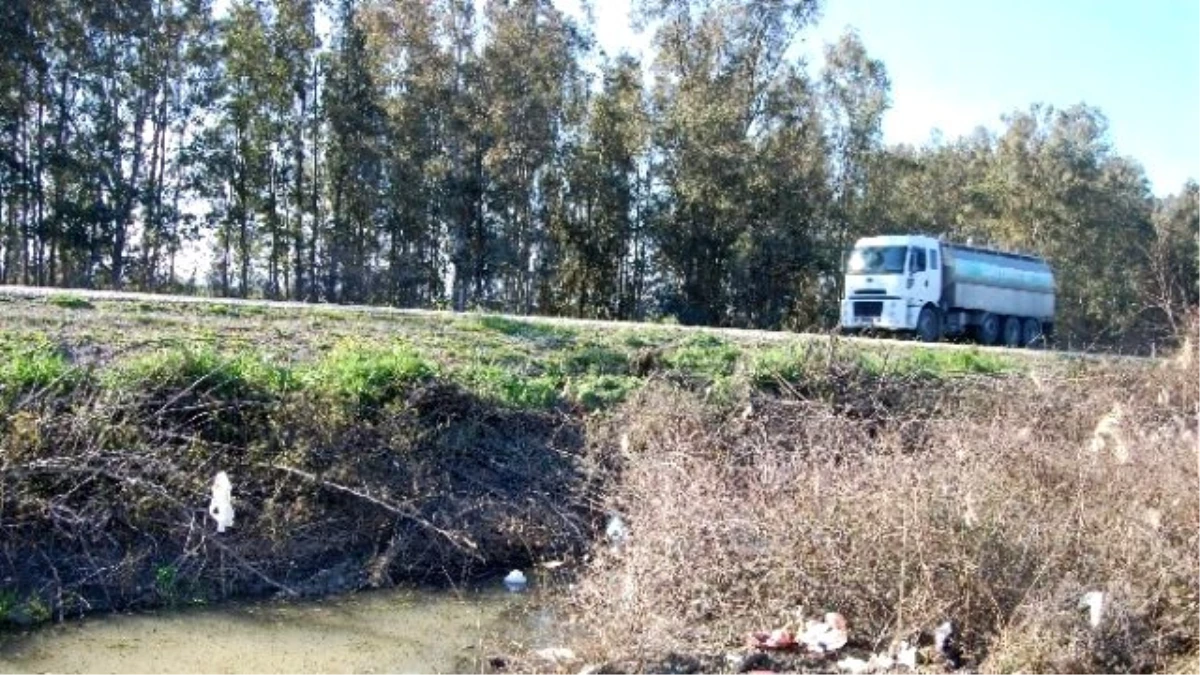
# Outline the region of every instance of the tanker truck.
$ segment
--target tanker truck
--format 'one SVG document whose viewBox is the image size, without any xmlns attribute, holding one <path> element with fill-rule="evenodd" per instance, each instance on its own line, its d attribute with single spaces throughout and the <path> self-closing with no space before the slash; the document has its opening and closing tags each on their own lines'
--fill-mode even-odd
<svg viewBox="0 0 1200 675">
<path fill-rule="evenodd" d="M 1055 308 L 1055 276 L 1042 257 L 947 242 L 934 237 L 915 235 L 893 235 L 859 239 L 847 258 L 843 299 L 840 310 L 840 330 L 850 334 L 869 331 L 914 333 L 921 341 L 936 342 L 945 337 L 971 337 L 986 345 L 1033 346 L 1044 344 L 1052 334 Z"/>
</svg>

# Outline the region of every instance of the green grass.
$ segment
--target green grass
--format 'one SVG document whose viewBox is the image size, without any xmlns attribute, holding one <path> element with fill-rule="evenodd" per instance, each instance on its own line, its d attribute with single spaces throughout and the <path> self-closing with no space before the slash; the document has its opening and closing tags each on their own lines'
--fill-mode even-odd
<svg viewBox="0 0 1200 675">
<path fill-rule="evenodd" d="M 858 346 L 807 338 L 784 339 L 770 344 L 745 342 L 713 332 L 680 332 L 648 326 L 585 330 L 491 315 L 448 317 L 387 316 L 319 307 L 310 309 L 248 308 L 232 303 L 175 306 L 159 303 L 97 303 L 100 310 L 122 307 L 123 311 L 82 312 L 65 319 L 43 299 L 23 301 L 0 317 L 0 387 L 7 394 L 56 383 L 69 387 L 85 380 L 100 387 L 124 390 L 183 388 L 200 381 L 208 395 L 278 397 L 296 393 L 326 397 L 342 403 L 380 405 L 395 399 L 414 384 L 436 378 L 452 381 L 481 396 L 508 406 L 542 408 L 568 403 L 599 411 L 619 402 L 648 379 L 665 376 L 676 384 L 716 397 L 738 397 L 752 389 L 777 390 L 781 381 L 794 385 L 837 377 L 840 370 L 830 368 L 831 358 L 869 377 L 903 374 L 936 377 L 1007 374 L 1035 367 L 1019 354 L 999 354 L 978 349 Z M 88 369 L 74 368 L 58 345 L 72 345 L 72 353 L 83 354 Z M 36 327 L 42 341 L 29 341 L 30 327 Z M 1039 357 L 1037 363 L 1054 365 L 1058 360 Z"/>
<path fill-rule="evenodd" d="M 378 405 L 393 399 L 411 384 L 429 379 L 434 376 L 437 367 L 406 343 L 380 344 L 347 338 L 339 342 L 313 366 L 302 369 L 299 377 L 306 387 L 359 405 Z"/>
<path fill-rule="evenodd" d="M 551 407 L 559 401 L 563 384 L 561 378 L 551 375 L 528 375 L 508 369 L 496 364 L 484 364 L 472 363 L 454 371 L 452 378 L 467 389 L 489 399 L 509 407 L 520 408 L 537 408 L 542 409 Z"/>
<path fill-rule="evenodd" d="M 80 373 L 71 366 L 65 355 L 43 336 L 14 334 L 10 335 L 0 335 L 0 400 L 30 390 L 54 387 L 68 389 L 78 382 Z"/>
<path fill-rule="evenodd" d="M 733 374 L 737 363 L 742 354 L 742 349 L 728 341 L 714 335 L 701 333 L 690 335 L 682 340 L 678 346 L 664 355 L 664 362 L 672 369 L 688 375 L 710 380 Z"/>
<path fill-rule="evenodd" d="M 223 353 L 209 345 L 200 342 L 178 346 L 166 347 L 127 360 L 105 370 L 101 375 L 101 383 L 112 390 L 137 391 L 170 390 L 196 387 L 225 398 L 276 396 L 296 388 L 297 384 L 293 371 L 284 365 L 271 362 L 258 353 L 248 350 Z"/>
<path fill-rule="evenodd" d="M 596 375 L 618 375 L 627 374 L 629 370 L 629 355 L 624 351 L 601 343 L 589 343 L 574 347 L 563 354 L 556 365 L 564 374 L 571 375 L 587 374 Z"/>
<path fill-rule="evenodd" d="M 602 375 L 588 375 L 573 379 L 568 384 L 566 388 L 568 396 L 588 410 L 599 410 L 612 407 L 624 401 L 627 396 L 642 386 L 643 380 L 635 377 L 616 375 L 600 374 Z"/>
<path fill-rule="evenodd" d="M 976 349 L 959 350 L 915 348 L 882 354 L 868 351 L 859 354 L 859 363 L 869 372 L 876 375 L 901 374 L 915 374 L 936 377 L 967 375 L 995 375 L 1020 371 L 1020 365 L 1012 359 L 1000 355 L 984 353 Z"/>
<path fill-rule="evenodd" d="M 69 294 L 56 294 L 47 297 L 46 302 L 51 305 L 67 309 L 93 309 L 94 305 L 88 300 L 82 297 Z"/>
<path fill-rule="evenodd" d="M 576 337 L 576 333 L 573 329 L 551 325 L 517 320 L 491 315 L 483 315 L 474 320 L 474 325 L 483 330 L 499 333 L 509 337 L 527 340 L 546 342 L 552 344 L 561 344 L 571 341 Z M 465 327 L 469 330 L 470 322 Z"/>
</svg>

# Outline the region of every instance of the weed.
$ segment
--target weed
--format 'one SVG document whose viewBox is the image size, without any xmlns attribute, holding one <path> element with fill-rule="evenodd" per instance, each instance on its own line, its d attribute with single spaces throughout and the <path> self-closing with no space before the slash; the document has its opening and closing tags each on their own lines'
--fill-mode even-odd
<svg viewBox="0 0 1200 675">
<path fill-rule="evenodd" d="M 937 377 L 971 374 L 995 375 L 1018 370 L 1017 363 L 1000 355 L 984 353 L 976 349 L 947 349 L 913 348 L 900 351 L 889 352 L 863 351 L 858 354 L 859 364 L 868 372 L 875 375 L 896 374 L 916 374 Z"/>
<path fill-rule="evenodd" d="M 174 603 L 178 595 L 179 573 L 178 569 L 175 565 L 167 564 L 162 564 L 155 567 L 154 573 L 155 583 L 155 591 L 159 596 L 170 604 Z"/>
<path fill-rule="evenodd" d="M 564 327 L 547 324 L 516 320 L 492 315 L 484 315 L 477 319 L 478 325 L 485 329 L 511 337 L 544 342 L 551 344 L 560 344 L 573 340 L 576 334 L 574 330 Z"/>
<path fill-rule="evenodd" d="M 814 352 L 814 342 L 797 343 L 793 342 L 782 346 L 763 349 L 751 353 L 748 359 L 747 376 L 756 387 L 771 389 L 779 382 L 797 382 L 803 379 L 817 358 Z"/>
<path fill-rule="evenodd" d="M 47 297 L 46 302 L 51 305 L 67 309 L 93 309 L 94 305 L 90 301 L 83 297 L 69 294 L 56 294 Z"/>
<path fill-rule="evenodd" d="M 7 398 L 32 389 L 53 387 L 66 392 L 80 380 L 80 373 L 73 369 L 59 349 L 43 336 L 33 336 L 13 334 L 0 334 L 0 398 Z"/>
<path fill-rule="evenodd" d="M 350 402 L 370 406 L 382 404 L 394 398 L 409 385 L 432 377 L 436 368 L 408 344 L 400 343 L 386 345 L 345 338 L 336 343 L 332 349 L 312 367 L 305 369 L 301 376 L 306 386 Z"/>
<path fill-rule="evenodd" d="M 567 386 L 567 392 L 569 396 L 589 410 L 594 410 L 610 408 L 624 401 L 628 395 L 641 387 L 642 379 L 627 376 L 604 374 L 597 375 L 586 375 L 570 380 Z"/>
<path fill-rule="evenodd" d="M 515 372 L 494 364 L 471 364 L 454 371 L 454 378 L 469 390 L 489 399 L 514 408 L 547 408 L 552 406 L 558 401 L 562 383 L 558 377 L 550 375 L 531 376 Z"/>
<path fill-rule="evenodd" d="M 203 314 L 207 314 L 215 316 L 238 316 L 238 311 L 233 305 L 220 303 L 204 304 L 198 306 L 199 312 Z"/>
<path fill-rule="evenodd" d="M 702 333 L 687 337 L 674 349 L 666 353 L 663 360 L 671 368 L 689 375 L 710 380 L 717 377 L 732 375 L 741 353 L 740 349 L 727 341 L 714 335 Z"/>
<path fill-rule="evenodd" d="M 273 397 L 295 388 L 297 384 L 290 369 L 264 359 L 261 355 L 248 351 L 223 354 L 208 344 L 194 343 L 176 347 L 169 347 L 138 356 L 105 371 L 101 375 L 101 382 L 108 388 L 120 391 L 184 390 L 200 385 L 201 390 L 225 399 Z"/>
<path fill-rule="evenodd" d="M 568 375 L 586 374 L 597 375 L 620 375 L 629 373 L 629 356 L 624 352 L 602 344 L 589 343 L 568 351 L 561 359 L 558 366 L 561 371 Z"/>
</svg>

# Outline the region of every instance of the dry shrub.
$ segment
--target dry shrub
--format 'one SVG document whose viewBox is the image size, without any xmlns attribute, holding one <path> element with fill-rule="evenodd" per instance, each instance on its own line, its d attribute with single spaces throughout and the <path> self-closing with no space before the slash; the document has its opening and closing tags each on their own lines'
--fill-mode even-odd
<svg viewBox="0 0 1200 675">
<path fill-rule="evenodd" d="M 632 537 L 622 548 L 599 550 L 568 602 L 568 612 L 581 628 L 580 651 L 593 659 L 636 658 L 672 652 L 711 654 L 739 646 L 745 634 L 837 610 L 849 618 L 852 641 L 875 650 L 953 619 L 962 631 L 969 660 L 986 670 L 1139 671 L 1161 669 L 1196 650 L 1200 607 L 1196 553 L 1200 538 L 1195 406 L 1196 370 L 1173 366 L 1150 374 L 1125 368 L 1104 369 L 1081 376 L 975 382 L 920 395 L 939 397 L 938 415 L 924 420 L 920 448 L 913 452 L 904 420 L 896 419 L 873 431 L 819 402 L 777 399 L 756 401 L 748 414 L 721 414 L 680 392 L 649 388 L 614 425 L 628 433 L 627 449 L 608 499 L 630 522 Z M 1126 449 L 1124 464 L 1110 453 L 1092 454 L 1089 441 L 1097 420 L 1119 403 L 1122 413 L 1116 429 Z M 1111 602 L 1103 625 L 1092 631 L 1077 603 L 1090 590 L 1104 591 Z M 1172 392 L 1165 403 L 1145 392 L 1165 388 Z"/>
<path fill-rule="evenodd" d="M 3 590 L 20 602 L 45 606 L 54 617 L 92 611 L 275 593 L 321 595 L 402 581 L 454 583 L 528 564 L 536 558 L 566 555 L 586 546 L 586 512 L 575 489 L 581 479 L 576 459 L 583 449 L 582 426 L 575 419 L 549 412 L 500 409 L 453 385 L 434 382 L 406 389 L 402 399 L 365 419 L 337 409 L 326 400 L 300 397 L 276 401 L 238 431 L 239 444 L 213 439 L 213 415 L 240 413 L 248 404 L 213 396 L 107 395 L 82 390 L 69 399 L 52 398 L 0 416 L 0 577 L 13 581 Z M 236 521 L 231 531 L 217 536 L 205 510 L 216 471 L 226 470 L 232 480 Z M 10 617 L 0 610 L 0 626 Z"/>
</svg>

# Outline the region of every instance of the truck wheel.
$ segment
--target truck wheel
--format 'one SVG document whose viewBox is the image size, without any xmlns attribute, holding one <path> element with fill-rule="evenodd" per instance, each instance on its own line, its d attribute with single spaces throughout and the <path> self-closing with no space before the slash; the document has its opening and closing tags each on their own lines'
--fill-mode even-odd
<svg viewBox="0 0 1200 675">
<path fill-rule="evenodd" d="M 927 306 L 922 308 L 919 314 L 916 328 L 916 332 L 919 339 L 924 342 L 938 342 L 942 336 L 942 324 L 940 312 L 932 307 Z"/>
<path fill-rule="evenodd" d="M 1018 317 L 1007 317 L 1004 322 L 1003 335 L 1004 345 L 1011 348 L 1022 347 L 1022 320 Z"/>
<path fill-rule="evenodd" d="M 1001 330 L 1000 317 L 994 314 L 987 313 L 980 319 L 976 332 L 979 342 L 984 345 L 994 345 L 999 342 Z"/>
<path fill-rule="evenodd" d="M 1041 322 L 1037 319 L 1033 318 L 1026 318 L 1022 325 L 1022 346 L 1030 348 L 1039 348 L 1045 345 Z"/>
</svg>

